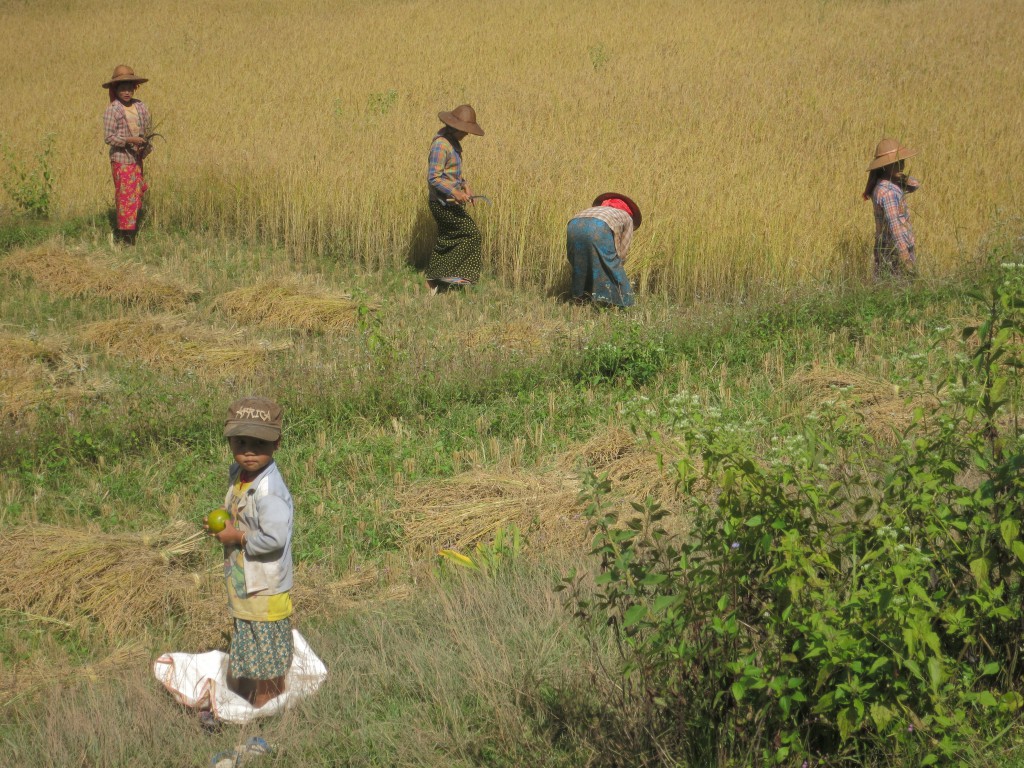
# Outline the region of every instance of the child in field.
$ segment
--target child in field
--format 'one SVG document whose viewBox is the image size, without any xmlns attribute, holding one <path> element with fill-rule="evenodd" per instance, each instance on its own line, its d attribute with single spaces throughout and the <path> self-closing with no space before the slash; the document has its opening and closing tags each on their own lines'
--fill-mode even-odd
<svg viewBox="0 0 1024 768">
<path fill-rule="evenodd" d="M 863 196 L 865 200 L 872 199 L 875 223 L 874 272 L 876 278 L 886 274 L 914 275 L 916 255 L 915 240 L 910 223 L 905 197 L 919 188 L 920 182 L 904 173 L 905 159 L 915 156 L 916 151 L 903 146 L 896 140 L 884 139 L 877 145 L 874 158 L 868 167 L 869 177 Z"/>
<path fill-rule="evenodd" d="M 229 472 L 229 487 L 224 505 L 231 518 L 222 531 L 213 534 L 224 546 L 228 607 L 234 623 L 229 655 L 228 683 L 231 690 L 260 707 L 283 692 L 293 653 L 291 621 L 292 607 L 289 591 L 292 587 L 291 543 L 293 519 L 293 501 L 273 459 L 274 452 L 280 447 L 282 408 L 274 401 L 260 397 L 245 397 L 230 404 L 224 430 L 234 461 Z"/>
<path fill-rule="evenodd" d="M 465 209 L 465 205 L 472 202 L 472 194 L 462 172 L 462 140 L 469 134 L 483 136 L 485 131 L 477 124 L 475 110 L 469 105 L 460 105 L 450 112 L 437 113 L 444 126 L 433 138 L 428 159 L 428 207 L 438 227 L 437 241 L 426 270 L 427 285 L 433 295 L 449 285 L 469 285 L 478 281 L 482 265 L 481 236 L 475 223 Z"/>
<path fill-rule="evenodd" d="M 145 192 L 148 188 L 143 175 L 143 161 L 153 149 L 146 137 L 150 135 L 152 127 L 151 117 L 145 103 L 133 97 L 137 87 L 148 80 L 136 76 L 131 67 L 119 64 L 114 70 L 112 78 L 101 86 L 108 90 L 110 103 L 103 115 L 105 142 L 109 147 L 111 166 L 114 185 L 117 222 L 113 237 L 115 242 L 134 245 L 138 218 Z"/>
<path fill-rule="evenodd" d="M 590 207 L 576 214 L 567 224 L 567 256 L 571 269 L 571 282 L 573 301 L 621 307 L 633 306 L 634 301 L 632 287 L 623 267 L 631 244 L 634 231 L 641 226 L 642 215 L 638 205 L 627 196 L 617 193 L 605 193 L 597 197 Z"/>
</svg>

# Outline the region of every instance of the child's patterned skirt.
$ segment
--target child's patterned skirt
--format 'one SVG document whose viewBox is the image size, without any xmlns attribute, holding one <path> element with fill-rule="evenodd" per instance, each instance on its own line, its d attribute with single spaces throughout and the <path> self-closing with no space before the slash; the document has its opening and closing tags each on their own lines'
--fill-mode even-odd
<svg viewBox="0 0 1024 768">
<path fill-rule="evenodd" d="M 267 622 L 242 620 L 235 618 L 232 638 L 229 651 L 231 675 L 237 678 L 245 678 L 255 680 L 267 680 L 284 676 L 290 668 L 293 654 L 293 638 L 290 618 Z"/>
</svg>

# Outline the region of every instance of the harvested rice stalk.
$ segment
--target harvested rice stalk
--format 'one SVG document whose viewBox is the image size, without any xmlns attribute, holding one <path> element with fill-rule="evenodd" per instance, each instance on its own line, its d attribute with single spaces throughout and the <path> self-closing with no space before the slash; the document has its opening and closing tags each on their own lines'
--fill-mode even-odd
<svg viewBox="0 0 1024 768">
<path fill-rule="evenodd" d="M 36 338 L 26 334 L 3 330 L 0 334 L 0 355 L 6 363 L 18 363 L 36 361 L 54 367 L 59 367 L 67 352 L 63 346 L 53 341 Z"/>
<path fill-rule="evenodd" d="M 500 529 L 514 525 L 527 534 L 529 544 L 540 548 L 557 547 L 564 536 L 578 537 L 586 528 L 579 518 L 578 496 L 580 487 L 576 477 L 570 473 L 555 471 L 543 473 L 508 470 L 491 472 L 476 470 L 436 483 L 418 483 L 398 493 L 399 519 L 403 525 L 407 542 L 412 550 L 449 548 L 463 551 Z"/>
<path fill-rule="evenodd" d="M 53 339 L 43 340 L 12 332 L 0 331 L 0 358 L 4 363 L 0 370 L 0 419 L 19 419 L 40 404 L 57 401 L 74 401 L 95 393 L 106 386 L 100 382 L 86 382 L 85 377 L 86 365 L 83 359 L 73 357 L 62 342 Z"/>
<path fill-rule="evenodd" d="M 357 322 L 360 305 L 350 295 L 331 291 L 317 286 L 292 280 L 284 282 L 243 287 L 229 292 L 218 298 L 217 305 L 227 314 L 240 322 L 305 331 L 340 331 L 353 327 Z M 378 305 L 365 305 L 370 309 L 377 309 Z"/>
<path fill-rule="evenodd" d="M 855 372 L 829 367 L 815 367 L 797 374 L 789 380 L 786 394 L 788 398 L 801 404 L 800 412 L 806 412 L 820 407 L 823 403 L 838 404 L 846 408 L 859 419 L 868 433 L 877 440 L 891 444 L 897 442 L 901 434 L 910 426 L 915 408 L 925 405 L 927 401 L 921 393 L 908 393 L 901 390 L 899 386 L 883 380 Z"/>
<path fill-rule="evenodd" d="M 137 263 L 114 259 L 110 257 L 71 251 L 56 241 L 35 248 L 14 251 L 0 261 L 0 268 L 32 279 L 36 284 L 50 292 L 69 297 L 101 297 L 129 305 L 169 309 L 181 308 L 199 294 L 198 290 L 166 277 Z"/>
<path fill-rule="evenodd" d="M 664 437 L 658 445 L 646 445 L 628 429 L 620 426 L 612 426 L 596 435 L 580 447 L 566 452 L 559 458 L 559 466 L 577 471 L 591 471 L 599 475 L 606 475 L 611 482 L 613 495 L 628 501 L 642 502 L 650 497 L 669 510 L 682 500 L 671 471 L 664 469 L 684 455 L 684 447 Z M 699 472 L 700 459 L 694 457 L 693 461 Z M 661 454 L 664 465 L 658 459 Z"/>
<path fill-rule="evenodd" d="M 109 639 L 118 642 L 144 634 L 148 626 L 163 625 L 169 616 L 187 616 L 200 601 L 200 577 L 189 570 L 200 560 L 196 554 L 207 542 L 205 534 L 182 522 L 150 534 L 107 534 L 48 525 L 16 527 L 0 533 L 0 600 L 6 608 L 79 626 L 98 625 Z"/>
<path fill-rule="evenodd" d="M 290 342 L 254 342 L 247 339 L 241 331 L 228 333 L 190 324 L 181 316 L 166 314 L 162 315 L 137 315 L 93 323 L 84 328 L 82 334 L 83 339 L 104 349 L 109 353 L 134 359 L 159 368 L 172 371 L 188 369 L 202 375 L 215 376 L 233 372 L 247 372 L 257 367 L 266 355 L 290 347 Z"/>
</svg>

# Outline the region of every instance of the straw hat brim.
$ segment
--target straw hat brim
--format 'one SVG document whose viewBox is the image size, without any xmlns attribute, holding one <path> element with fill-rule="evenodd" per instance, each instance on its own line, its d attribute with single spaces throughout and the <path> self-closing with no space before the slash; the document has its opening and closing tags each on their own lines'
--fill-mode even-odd
<svg viewBox="0 0 1024 768">
<path fill-rule="evenodd" d="M 866 170 L 870 171 L 887 166 L 905 159 L 916 156 L 918 154 L 917 150 L 902 146 L 899 146 L 895 152 L 890 152 L 875 158 Z"/>
<path fill-rule="evenodd" d="M 124 76 L 112 79 L 101 85 L 102 89 L 108 89 L 118 84 L 128 82 L 132 83 L 136 85 L 148 82 L 148 78 L 143 78 L 132 76 Z"/>
<path fill-rule="evenodd" d="M 605 201 L 611 199 L 619 199 L 623 201 L 630 207 L 632 214 L 631 214 L 634 224 L 634 230 L 640 229 L 642 221 L 642 214 L 638 205 L 630 198 L 624 194 L 612 192 L 600 194 L 593 202 L 592 206 L 596 207 Z"/>
<path fill-rule="evenodd" d="M 438 119 L 448 126 L 467 133 L 479 136 L 484 136 L 484 130 L 475 122 L 467 122 L 460 119 L 450 112 L 438 112 Z"/>
</svg>

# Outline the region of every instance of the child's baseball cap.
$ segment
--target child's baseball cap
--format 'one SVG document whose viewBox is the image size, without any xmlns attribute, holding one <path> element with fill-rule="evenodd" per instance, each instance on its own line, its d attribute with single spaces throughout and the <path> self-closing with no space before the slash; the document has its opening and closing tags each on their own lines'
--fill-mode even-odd
<svg viewBox="0 0 1024 768">
<path fill-rule="evenodd" d="M 228 408 L 228 417 L 225 422 L 224 437 L 247 436 L 266 441 L 275 441 L 280 438 L 282 430 L 283 410 L 276 402 L 267 398 L 250 396 L 233 401 Z"/>
</svg>

